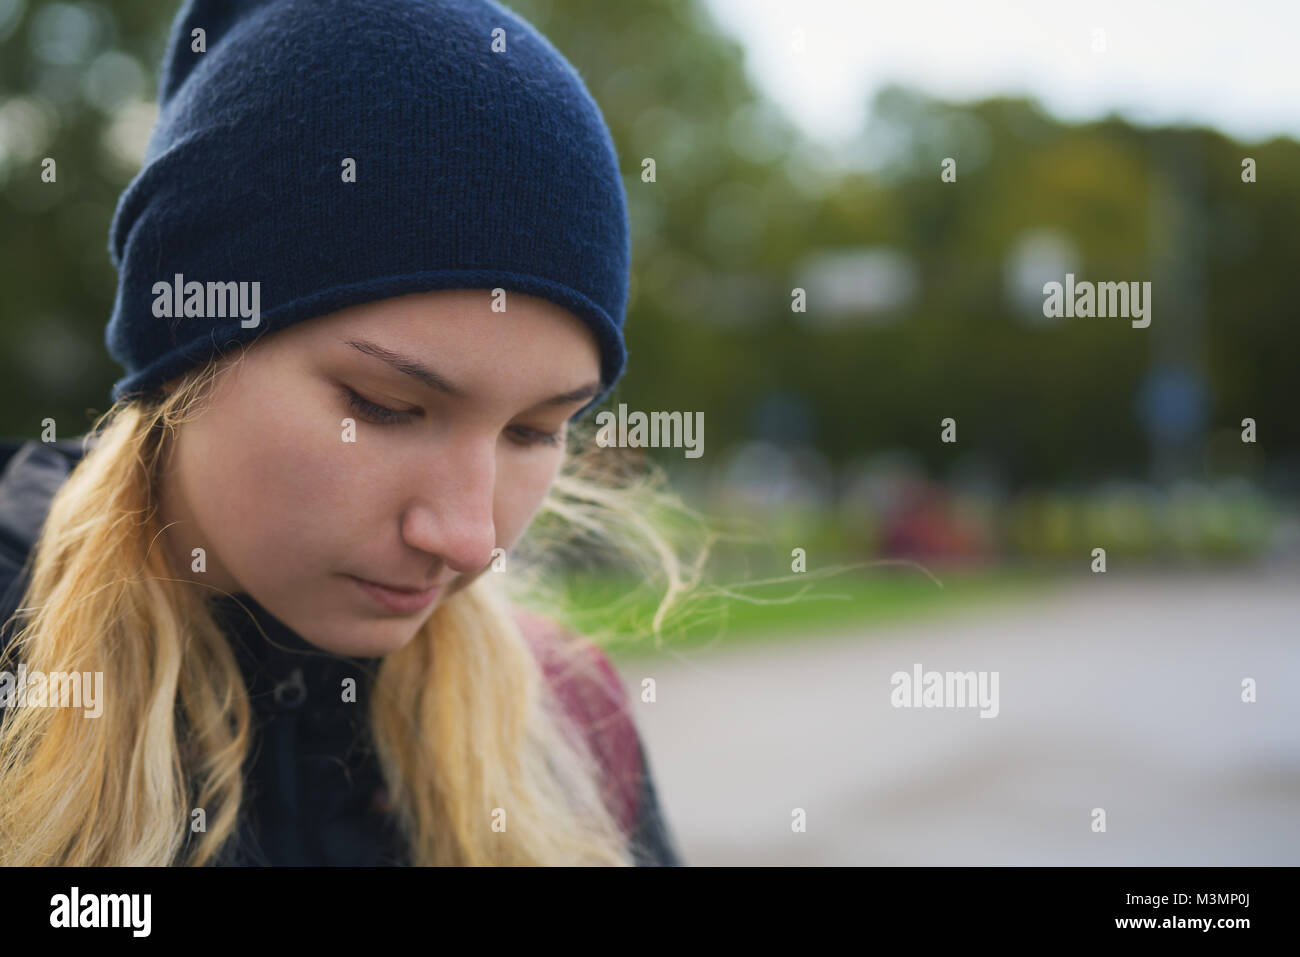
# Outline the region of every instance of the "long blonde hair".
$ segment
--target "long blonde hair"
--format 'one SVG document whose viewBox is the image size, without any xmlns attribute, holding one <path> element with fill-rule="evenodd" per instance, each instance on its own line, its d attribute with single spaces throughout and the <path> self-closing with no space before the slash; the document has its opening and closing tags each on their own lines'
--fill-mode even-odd
<svg viewBox="0 0 1300 957">
<path fill-rule="evenodd" d="M 14 617 L 21 623 L 6 655 L 40 671 L 103 672 L 103 713 L 92 721 L 74 708 L 8 708 L 0 729 L 0 865 L 201 865 L 219 862 L 236 833 L 253 726 L 246 688 L 228 641 L 210 611 L 204 586 L 174 577 L 158 544 L 157 479 L 176 428 L 192 416 L 226 360 L 218 359 L 187 375 L 168 396 L 118 402 L 96 421 L 83 457 L 58 491 L 27 563 L 31 581 Z M 383 659 L 369 704 L 369 728 L 412 864 L 632 864 L 626 832 L 602 792 L 602 770 L 586 739 L 557 700 L 511 611 L 517 595 L 535 594 L 537 575 L 485 575 L 441 603 L 408 645 Z M 630 546 L 631 556 L 652 556 L 667 585 L 665 605 L 692 588 L 708 545 L 686 562 L 651 517 L 680 505 L 655 469 L 610 471 L 607 456 L 571 455 L 538 515 L 552 535 L 558 527 Z M 558 649 L 580 674 L 592 661 L 590 639 L 568 633 Z M 502 833 L 492 828 L 492 808 L 506 809 L 509 823 Z M 203 808 L 207 829 L 191 830 L 192 811 Z"/>
</svg>

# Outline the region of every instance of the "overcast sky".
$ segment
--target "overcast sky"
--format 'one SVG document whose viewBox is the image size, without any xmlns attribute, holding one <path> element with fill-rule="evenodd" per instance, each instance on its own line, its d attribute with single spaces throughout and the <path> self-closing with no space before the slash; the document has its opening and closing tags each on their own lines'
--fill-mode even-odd
<svg viewBox="0 0 1300 957">
<path fill-rule="evenodd" d="M 1040 0 L 704 0 L 717 22 L 746 46 L 752 79 L 814 137 L 841 143 L 859 129 L 868 97 L 884 83 L 903 80 L 936 95 L 965 100 L 1000 93 L 1031 92 L 1056 114 L 1071 119 L 1093 118 L 1115 110 L 1138 122 L 1203 122 L 1250 142 L 1280 134 L 1300 137 L 1300 0 L 1163 0 Z M 1093 52 L 1095 30 L 1103 31 L 1105 52 Z M 797 30 L 803 30 L 804 52 L 796 52 Z"/>
</svg>

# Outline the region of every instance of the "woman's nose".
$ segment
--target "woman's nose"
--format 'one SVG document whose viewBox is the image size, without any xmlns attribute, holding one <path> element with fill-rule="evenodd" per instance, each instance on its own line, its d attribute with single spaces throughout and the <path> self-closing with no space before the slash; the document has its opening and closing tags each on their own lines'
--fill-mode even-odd
<svg viewBox="0 0 1300 957">
<path fill-rule="evenodd" d="M 496 449 L 480 444 L 457 451 L 445 449 L 434 469 L 423 468 L 416 480 L 414 495 L 402 518 L 402 536 L 406 543 L 439 558 L 458 573 L 476 572 L 490 563 L 496 542 L 494 518 Z"/>
</svg>

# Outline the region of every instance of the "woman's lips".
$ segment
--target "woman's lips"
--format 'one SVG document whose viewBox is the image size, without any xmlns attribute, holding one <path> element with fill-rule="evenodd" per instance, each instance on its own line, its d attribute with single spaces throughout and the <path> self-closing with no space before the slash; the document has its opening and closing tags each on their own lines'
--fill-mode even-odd
<svg viewBox="0 0 1300 957">
<path fill-rule="evenodd" d="M 430 605 L 442 590 L 442 585 L 420 591 L 403 591 L 384 586 L 355 576 L 347 575 L 360 589 L 378 604 L 390 611 L 407 614 L 422 610 Z"/>
</svg>

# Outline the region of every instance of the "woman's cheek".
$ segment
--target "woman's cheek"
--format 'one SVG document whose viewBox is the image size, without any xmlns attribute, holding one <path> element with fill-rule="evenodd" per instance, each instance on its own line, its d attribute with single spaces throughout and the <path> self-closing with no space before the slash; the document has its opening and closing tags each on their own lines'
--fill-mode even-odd
<svg viewBox="0 0 1300 957">
<path fill-rule="evenodd" d="M 368 467 L 367 456 L 357 454 L 360 450 L 341 441 L 341 432 L 317 415 L 315 425 L 305 410 L 295 409 L 277 422 L 264 424 L 256 441 L 249 443 L 252 454 L 243 455 L 246 510 L 236 520 L 254 527 L 261 555 L 276 562 L 296 555 L 299 566 L 304 555 L 312 555 L 329 537 L 329 530 L 358 506 L 357 496 L 348 491 L 358 483 L 358 473 Z"/>
</svg>

